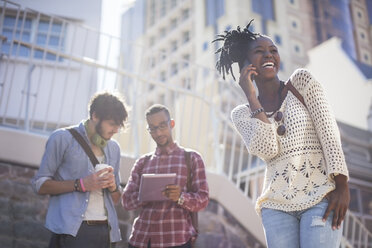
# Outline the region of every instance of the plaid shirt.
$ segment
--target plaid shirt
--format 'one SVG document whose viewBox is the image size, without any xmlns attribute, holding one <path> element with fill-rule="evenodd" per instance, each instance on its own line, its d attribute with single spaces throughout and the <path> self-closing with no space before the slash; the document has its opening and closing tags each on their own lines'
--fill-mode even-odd
<svg viewBox="0 0 372 248">
<path fill-rule="evenodd" d="M 195 212 L 202 210 L 208 205 L 209 199 L 209 191 L 205 173 L 205 168 L 201 156 L 195 152 L 191 152 L 191 160 L 192 192 L 187 193 L 187 167 L 184 154 L 184 150 L 175 143 L 164 150 L 157 148 L 155 152 L 147 161 L 144 165 L 146 155 L 138 159 L 132 169 L 131 174 L 123 194 L 122 203 L 125 209 L 130 210 L 136 209 L 142 207 L 139 216 L 135 219 L 129 241 L 130 244 L 137 247 L 147 247 L 148 241 L 151 238 L 151 247 L 164 247 L 179 246 L 186 243 L 196 233 L 192 225 L 191 220 L 190 211 Z M 138 200 L 140 181 L 141 175 L 147 173 L 177 173 L 176 184 L 181 186 L 182 193 L 184 200 L 182 206 L 170 200 L 166 201 L 141 203 Z"/>
</svg>

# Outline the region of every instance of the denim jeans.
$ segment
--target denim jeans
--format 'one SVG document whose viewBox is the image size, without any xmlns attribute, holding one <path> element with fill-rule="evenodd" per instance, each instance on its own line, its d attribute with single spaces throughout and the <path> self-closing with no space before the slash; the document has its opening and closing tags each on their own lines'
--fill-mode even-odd
<svg viewBox="0 0 372 248">
<path fill-rule="evenodd" d="M 262 209 L 262 218 L 266 239 L 267 246 L 270 248 L 300 248 L 311 248 L 315 247 L 330 248 L 336 248 L 340 246 L 343 226 L 342 224 L 340 229 L 333 230 L 332 225 L 333 211 L 327 218 L 326 222 L 323 222 L 322 219 L 328 205 L 328 201 L 324 198 L 321 202 L 310 208 L 300 211 L 286 212 L 278 210 L 265 208 Z"/>
</svg>

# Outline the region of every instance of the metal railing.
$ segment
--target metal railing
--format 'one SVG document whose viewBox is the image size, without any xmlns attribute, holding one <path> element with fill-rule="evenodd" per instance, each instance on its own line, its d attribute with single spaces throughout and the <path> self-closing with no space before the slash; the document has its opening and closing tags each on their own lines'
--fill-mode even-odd
<svg viewBox="0 0 372 248">
<path fill-rule="evenodd" d="M 130 119 L 128 123 L 130 131 L 119 134 L 116 138 L 121 143 L 125 153 L 131 156 L 136 157 L 153 149 L 154 145 L 145 129 L 146 123 L 144 116 L 145 109 L 152 103 L 162 103 L 169 107 L 176 121 L 175 137 L 181 145 L 195 149 L 202 154 L 208 170 L 225 176 L 254 203 L 261 191 L 265 167 L 263 161 L 247 153 L 244 143 L 235 130 L 229 117 L 231 111 L 236 105 L 244 102 L 244 98 L 237 85 L 223 80 L 217 75 L 215 70 L 186 61 L 175 61 L 183 65 L 176 73 L 170 73 L 170 65 L 174 60 L 170 54 L 162 66 L 168 70 L 167 79 L 163 81 L 147 73 L 151 61 L 146 61 L 147 53 L 161 53 L 161 51 L 146 51 L 140 46 L 131 43 L 131 54 L 137 54 L 132 60 L 134 65 L 130 71 L 124 69 L 128 54 L 115 53 L 113 47 L 120 47 L 124 41 L 118 38 L 61 18 L 43 14 L 33 9 L 23 9 L 18 5 L 8 1 L 0 0 L 0 53 L 0 125 L 9 126 L 30 132 L 49 133 L 57 128 L 77 123 L 87 115 L 86 107 L 90 97 L 98 89 L 117 90 L 124 94 L 127 101 L 131 108 Z M 372 247 L 372 235 L 354 215 L 348 212 L 344 225 L 342 247 Z M 23 34 L 32 33 L 31 37 L 38 37 L 41 22 L 45 26 L 44 43 L 36 39 L 29 39 Z M 102 43 L 106 44 L 105 56 L 99 56 L 98 51 Z M 49 46 L 54 34 L 59 38 L 57 46 Z M 32 22 L 31 29 L 27 30 L 29 21 Z M 53 34 L 53 27 L 61 27 Z"/>
</svg>

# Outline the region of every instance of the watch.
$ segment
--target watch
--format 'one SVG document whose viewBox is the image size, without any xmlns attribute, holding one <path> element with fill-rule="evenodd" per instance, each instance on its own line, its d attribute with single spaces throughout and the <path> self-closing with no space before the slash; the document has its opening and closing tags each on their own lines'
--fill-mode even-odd
<svg viewBox="0 0 372 248">
<path fill-rule="evenodd" d="M 184 202 L 184 198 L 182 193 L 181 193 L 179 198 L 177 202 L 179 206 L 180 204 L 182 206 Z"/>
</svg>

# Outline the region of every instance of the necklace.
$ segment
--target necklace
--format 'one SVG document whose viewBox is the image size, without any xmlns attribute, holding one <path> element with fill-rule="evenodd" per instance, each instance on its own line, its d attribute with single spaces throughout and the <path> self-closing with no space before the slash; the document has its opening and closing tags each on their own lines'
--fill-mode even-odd
<svg viewBox="0 0 372 248">
<path fill-rule="evenodd" d="M 282 92 L 284 88 L 284 86 L 285 86 L 283 81 L 280 81 L 279 90 L 278 88 L 279 103 L 277 109 L 276 109 L 273 111 L 265 111 L 265 112 L 267 116 L 268 117 L 272 117 L 280 108 L 283 100 L 282 97 Z M 258 95 L 258 99 L 260 100 L 259 97 Z"/>
</svg>

